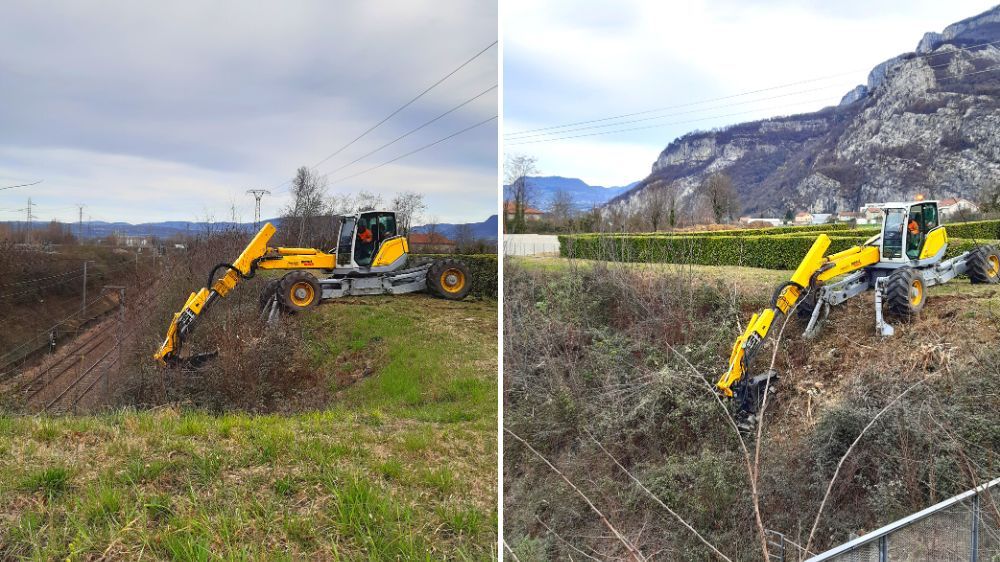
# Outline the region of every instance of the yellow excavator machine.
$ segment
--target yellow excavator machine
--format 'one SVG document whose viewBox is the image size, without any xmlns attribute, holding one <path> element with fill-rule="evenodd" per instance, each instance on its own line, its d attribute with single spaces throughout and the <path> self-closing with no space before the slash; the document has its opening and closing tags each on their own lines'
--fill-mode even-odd
<svg viewBox="0 0 1000 562">
<path fill-rule="evenodd" d="M 772 370 L 756 375 L 751 374 L 750 366 L 775 324 L 794 309 L 800 317 L 808 320 L 804 336 L 815 338 L 831 307 L 870 290 L 875 292 L 876 329 L 883 336 L 892 336 L 895 329 L 883 318 L 883 305 L 887 305 L 890 313 L 904 319 L 912 318 L 923 308 L 928 287 L 945 283 L 960 275 L 966 275 L 972 283 L 997 283 L 1000 279 L 1000 254 L 994 246 L 984 245 L 946 260 L 948 237 L 945 227 L 941 225 L 936 200 L 881 204 L 882 227 L 880 232 L 860 245 L 827 256 L 832 240 L 825 234 L 819 235 L 789 280 L 776 289 L 769 307 L 752 316 L 746 328 L 733 345 L 726 370 L 716 384 L 718 391 L 735 401 L 738 420 L 742 427 L 752 426 L 766 389 L 773 390 L 778 374 Z"/>
<path fill-rule="evenodd" d="M 354 295 L 397 294 L 426 291 L 445 299 L 458 300 L 465 298 L 471 289 L 473 280 L 468 265 L 456 259 L 441 259 L 419 264 L 410 264 L 407 237 L 398 234 L 395 213 L 387 211 L 372 211 L 341 218 L 337 247 L 327 252 L 310 248 L 269 247 L 268 243 L 277 230 L 269 222 L 264 225 L 234 262 L 217 264 L 210 272 L 206 286 L 189 296 L 182 309 L 173 315 L 164 342 L 153 358 L 165 365 L 197 367 L 216 354 L 206 353 L 182 359 L 179 355 L 184 339 L 191 334 L 198 319 L 212 304 L 232 291 L 240 281 L 254 277 L 258 270 L 292 270 L 280 278 L 269 281 L 262 292 L 260 305 L 265 315 L 272 318 L 280 312 L 301 312 L 325 300 Z M 224 275 L 215 278 L 223 269 Z"/>
</svg>

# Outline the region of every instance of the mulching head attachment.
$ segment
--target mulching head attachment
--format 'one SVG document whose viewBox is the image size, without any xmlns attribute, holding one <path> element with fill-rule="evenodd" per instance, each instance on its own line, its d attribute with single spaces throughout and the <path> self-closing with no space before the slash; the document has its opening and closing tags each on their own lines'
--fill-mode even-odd
<svg viewBox="0 0 1000 562">
<path fill-rule="evenodd" d="M 737 426 L 742 430 L 748 431 L 755 426 L 758 413 L 762 407 L 767 392 L 774 393 L 779 374 L 777 370 L 771 368 L 766 373 L 742 380 L 734 387 L 734 396 L 738 409 L 736 415 Z"/>
<path fill-rule="evenodd" d="M 212 360 L 219 355 L 219 350 L 214 351 L 195 354 L 185 358 L 177 357 L 172 357 L 166 358 L 166 363 L 169 368 L 175 369 L 179 369 L 186 372 L 193 372 L 197 371 L 204 365 Z"/>
</svg>

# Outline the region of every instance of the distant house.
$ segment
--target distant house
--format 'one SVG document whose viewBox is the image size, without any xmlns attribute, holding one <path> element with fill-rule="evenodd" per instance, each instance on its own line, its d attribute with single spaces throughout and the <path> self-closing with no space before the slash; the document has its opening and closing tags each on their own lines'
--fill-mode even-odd
<svg viewBox="0 0 1000 562">
<path fill-rule="evenodd" d="M 538 221 L 544 218 L 545 213 L 543 211 L 529 207 L 525 207 L 524 212 L 525 220 L 534 221 Z M 514 202 L 508 201 L 505 206 L 505 212 L 507 216 L 513 216 L 516 210 L 516 206 Z"/>
<path fill-rule="evenodd" d="M 118 234 L 116 238 L 118 245 L 133 248 L 143 248 L 150 245 L 150 237 L 145 235 L 124 235 Z"/>
<path fill-rule="evenodd" d="M 748 225 L 754 223 L 767 223 L 773 226 L 781 226 L 785 222 L 781 219 L 775 218 L 762 218 L 746 216 L 744 217 L 740 217 L 739 222 L 743 224 Z"/>
<path fill-rule="evenodd" d="M 859 225 L 865 225 L 870 223 L 860 212 L 847 211 L 837 212 L 837 222 L 854 222 Z"/>
<path fill-rule="evenodd" d="M 458 247 L 456 242 L 438 233 L 421 233 L 411 232 L 408 237 L 409 244 L 413 253 L 447 253 L 452 252 Z"/>
<path fill-rule="evenodd" d="M 800 226 L 808 225 L 813 224 L 813 214 L 806 212 L 797 212 L 794 217 L 793 224 Z"/>
<path fill-rule="evenodd" d="M 882 208 L 879 204 L 867 203 L 859 209 L 859 214 L 869 223 L 879 223 L 882 221 L 883 213 Z"/>
<path fill-rule="evenodd" d="M 816 225 L 824 224 L 828 223 L 830 219 L 833 215 L 830 213 L 813 213 L 812 216 L 811 224 Z"/>
<path fill-rule="evenodd" d="M 979 207 L 975 203 L 963 198 L 947 198 L 938 201 L 938 206 L 940 214 L 945 218 L 949 218 L 966 214 L 973 214 L 979 212 Z"/>
</svg>

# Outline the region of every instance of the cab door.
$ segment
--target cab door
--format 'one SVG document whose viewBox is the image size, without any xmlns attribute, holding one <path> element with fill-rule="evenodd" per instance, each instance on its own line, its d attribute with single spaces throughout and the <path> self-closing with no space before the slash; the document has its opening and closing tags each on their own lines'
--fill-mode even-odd
<svg viewBox="0 0 1000 562">
<path fill-rule="evenodd" d="M 350 266 L 353 258 L 356 221 L 355 217 L 342 217 L 341 227 L 338 239 L 337 256 L 337 264 L 343 266 Z"/>
<path fill-rule="evenodd" d="M 906 242 L 908 209 L 904 208 L 885 208 L 883 221 L 881 249 L 882 254 L 881 261 L 892 262 L 899 262 L 906 261 L 904 250 Z"/>
<path fill-rule="evenodd" d="M 946 250 L 948 241 L 946 230 L 940 223 L 940 219 L 936 202 L 923 203 L 921 213 L 923 219 L 921 227 L 925 229 L 920 245 L 918 259 L 925 259 L 940 255 Z"/>
<path fill-rule="evenodd" d="M 356 234 L 354 237 L 354 261 L 359 266 L 366 267 L 370 266 L 373 258 L 380 242 L 380 227 L 378 217 L 381 213 L 373 212 L 360 213 L 357 221 Z"/>
</svg>

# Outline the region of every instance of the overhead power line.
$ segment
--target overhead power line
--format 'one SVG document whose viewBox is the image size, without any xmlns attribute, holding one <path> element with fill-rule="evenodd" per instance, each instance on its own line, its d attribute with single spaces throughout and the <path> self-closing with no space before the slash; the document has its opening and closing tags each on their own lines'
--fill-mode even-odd
<svg viewBox="0 0 1000 562">
<path fill-rule="evenodd" d="M 605 117 L 537 128 L 511 132 L 505 134 L 505 138 L 516 140 L 512 137 L 520 137 L 526 134 L 567 128 L 650 114 L 659 112 L 732 99 L 765 92 L 852 75 L 864 71 L 870 71 L 872 67 L 867 67 L 824 76 L 746 91 L 728 95 L 666 106 L 657 108 Z M 953 49 L 945 52 L 929 53 L 915 56 L 908 60 L 940 56 L 983 47 L 1000 44 L 999 40 Z M 946 65 L 946 64 L 931 66 L 935 68 Z"/>
<path fill-rule="evenodd" d="M 15 282 L 0 284 L 0 287 L 7 287 L 18 286 L 36 283 L 50 279 L 62 277 L 79 273 L 79 271 L 71 271 L 62 273 L 39 278 L 17 282 Z"/>
<path fill-rule="evenodd" d="M 330 172 L 335 173 L 348 167 L 367 157 L 372 155 L 382 150 L 437 121 L 492 91 L 498 88 L 498 84 L 495 84 L 482 92 L 453 107 L 447 111 L 441 114 L 385 144 Z"/>
<path fill-rule="evenodd" d="M 36 185 L 42 183 L 43 180 L 39 180 L 34 182 L 16 185 L 15 185 L 0 187 L 0 190 L 13 189 L 13 188 L 26 187 Z"/>
<path fill-rule="evenodd" d="M 535 136 L 547 136 L 547 138 L 543 138 L 531 140 L 514 139 L 510 142 L 505 142 L 505 145 L 531 144 L 536 143 L 564 140 L 608 134 L 614 134 L 656 128 L 673 125 L 690 123 L 735 116 L 760 111 L 810 104 L 825 101 L 823 99 L 787 104 L 779 107 L 765 108 L 758 108 L 739 112 L 710 116 L 702 118 L 664 123 L 646 126 L 595 132 L 584 134 L 554 137 L 548 135 L 561 134 L 598 127 L 586 127 Z M 940 82 L 951 80 L 960 80 L 970 76 L 993 71 L 1000 70 L 1000 65 L 976 71 L 963 73 L 955 76 L 947 76 L 936 80 Z M 611 126 L 623 125 L 630 122 L 619 122 L 611 124 Z M 947 65 L 941 64 L 929 68 L 938 68 Z M 631 122 L 642 121 L 645 119 L 639 119 Z"/>
<path fill-rule="evenodd" d="M 381 120 L 367 129 L 348 143 L 342 146 L 312 166 L 311 168 L 315 169 L 332 158 L 336 156 L 370 133 L 390 119 L 408 107 L 469 64 L 498 44 L 498 40 L 493 42 L 465 61 L 411 99 L 393 111 Z M 291 180 L 287 180 L 277 187 L 287 184 Z"/>
<path fill-rule="evenodd" d="M 580 131 L 607 128 L 661 119 L 674 116 L 692 114 L 750 104 L 809 93 L 837 88 L 842 89 L 841 85 L 832 85 L 761 98 L 691 110 L 668 113 L 661 115 L 646 117 L 630 120 L 586 126 L 549 132 L 544 132 L 524 135 L 520 137 L 508 139 L 513 142 L 534 138 L 565 134 Z"/>
<path fill-rule="evenodd" d="M 338 183 L 361 175 L 372 171 L 427 149 L 460 135 L 471 130 L 486 124 L 498 118 L 496 115 L 458 131 L 438 140 L 423 146 L 380 164 L 351 175 L 340 178 L 330 183 Z"/>
<path fill-rule="evenodd" d="M 563 140 L 611 134 L 650 129 L 659 128 L 667 126 L 690 123 L 735 116 L 762 111 L 766 111 L 822 102 L 829 98 L 824 98 L 765 108 L 759 108 L 726 114 L 709 116 L 708 117 L 657 124 L 609 131 L 604 131 L 559 137 L 510 142 L 504 144 L 511 145 L 530 144 Z"/>
</svg>

